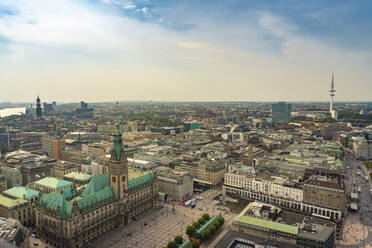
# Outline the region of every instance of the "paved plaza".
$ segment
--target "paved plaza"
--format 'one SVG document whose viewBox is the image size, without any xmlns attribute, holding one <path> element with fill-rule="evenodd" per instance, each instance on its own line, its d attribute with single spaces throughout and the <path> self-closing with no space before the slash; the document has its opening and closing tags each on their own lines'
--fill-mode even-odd
<svg viewBox="0 0 372 248">
<path fill-rule="evenodd" d="M 212 189 L 199 194 L 203 197 L 203 200 L 197 201 L 194 209 L 181 206 L 177 203 L 174 204 L 175 211 L 173 211 L 173 203 L 164 204 L 162 208 L 153 208 L 138 217 L 138 221 L 133 221 L 127 225 L 115 229 L 104 234 L 94 241 L 94 247 L 101 248 L 137 247 L 151 248 L 162 247 L 166 246 L 170 240 L 173 240 L 176 235 L 182 235 L 185 240 L 187 237 L 185 233 L 186 227 L 201 217 L 202 213 L 206 213 L 213 215 L 221 212 L 226 220 L 226 223 L 231 223 L 235 216 L 219 206 L 215 206 L 220 202 L 212 199 L 216 196 L 221 193 L 220 190 Z"/>
</svg>

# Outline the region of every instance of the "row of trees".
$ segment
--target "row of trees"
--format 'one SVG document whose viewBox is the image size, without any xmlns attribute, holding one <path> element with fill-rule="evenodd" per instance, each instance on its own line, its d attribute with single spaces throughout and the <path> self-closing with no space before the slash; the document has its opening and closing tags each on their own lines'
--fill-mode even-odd
<svg viewBox="0 0 372 248">
<path fill-rule="evenodd" d="M 190 237 L 194 232 L 196 230 L 206 221 L 208 221 L 210 217 L 209 214 L 206 213 L 201 216 L 203 217 L 201 217 L 191 225 L 187 226 L 186 230 L 186 234 Z"/>
<path fill-rule="evenodd" d="M 221 216 L 219 216 L 208 228 L 202 232 L 202 240 L 207 240 L 222 226 L 224 222 L 224 218 Z M 186 233 L 189 237 L 193 235 L 196 230 L 203 224 L 210 219 L 209 214 L 202 214 L 204 215 L 191 225 L 187 226 Z"/>
<path fill-rule="evenodd" d="M 181 235 L 177 235 L 174 239 L 175 240 L 169 241 L 169 242 L 167 246 L 165 247 L 168 248 L 176 248 L 182 244 L 183 243 L 183 239 Z"/>
<path fill-rule="evenodd" d="M 211 235 L 215 234 L 216 231 L 220 229 L 224 222 L 224 218 L 221 216 L 219 216 L 207 229 L 202 232 L 202 240 L 208 240 L 211 236 Z"/>
<path fill-rule="evenodd" d="M 212 235 L 216 233 L 216 232 L 224 223 L 224 218 L 220 215 L 208 228 L 202 232 L 202 236 L 201 238 L 204 242 L 204 240 L 208 240 Z M 210 218 L 209 214 L 205 213 L 196 221 L 191 225 L 187 226 L 186 230 L 186 234 L 190 237 L 193 237 L 194 233 L 205 223 L 210 219 Z M 172 241 L 169 241 L 168 245 L 164 248 L 176 248 L 180 246 L 184 241 L 181 235 L 177 235 Z M 199 248 L 200 245 L 198 241 L 194 240 L 193 240 L 191 244 L 191 248 Z"/>
</svg>

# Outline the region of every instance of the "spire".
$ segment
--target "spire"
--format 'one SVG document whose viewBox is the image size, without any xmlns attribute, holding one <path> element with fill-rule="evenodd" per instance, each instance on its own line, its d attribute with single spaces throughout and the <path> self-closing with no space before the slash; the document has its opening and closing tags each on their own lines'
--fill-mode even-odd
<svg viewBox="0 0 372 248">
<path fill-rule="evenodd" d="M 118 117 L 118 104 L 117 102 L 116 109 L 116 120 L 115 129 L 113 133 L 113 145 L 111 155 L 111 160 L 121 161 L 125 156 L 122 141 L 122 134 L 120 130 L 120 127 Z"/>
</svg>

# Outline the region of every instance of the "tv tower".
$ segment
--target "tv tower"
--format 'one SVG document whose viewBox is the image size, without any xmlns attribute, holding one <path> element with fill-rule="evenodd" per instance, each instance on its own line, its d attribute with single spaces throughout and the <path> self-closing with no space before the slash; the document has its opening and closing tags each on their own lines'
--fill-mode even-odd
<svg viewBox="0 0 372 248">
<path fill-rule="evenodd" d="M 332 74 L 332 76 L 331 87 L 329 91 L 330 93 L 330 110 L 329 110 L 333 119 L 337 120 L 338 118 L 338 111 L 333 109 L 333 99 L 335 95 L 336 89 L 335 91 L 334 84 L 334 74 Z"/>
<path fill-rule="evenodd" d="M 331 87 L 329 91 L 330 93 L 330 111 L 332 114 L 333 110 L 333 98 L 335 95 L 336 90 L 334 88 L 334 74 L 332 74 L 332 76 Z"/>
</svg>

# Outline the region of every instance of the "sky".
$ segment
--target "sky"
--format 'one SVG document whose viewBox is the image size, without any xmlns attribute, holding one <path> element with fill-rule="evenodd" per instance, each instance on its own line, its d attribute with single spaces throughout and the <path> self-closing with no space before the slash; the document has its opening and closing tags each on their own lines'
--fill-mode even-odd
<svg viewBox="0 0 372 248">
<path fill-rule="evenodd" d="M 358 0 L 340 0 L 336 1 L 322 0 L 198 0 L 173 1 L 165 0 L 0 0 L 0 102 L 34 102 L 38 93 L 42 101 L 75 102 L 82 100 L 89 102 L 150 100 L 155 101 L 328 101 L 331 75 L 335 73 L 336 101 L 372 101 L 372 31 L 372 1 Z"/>
</svg>

